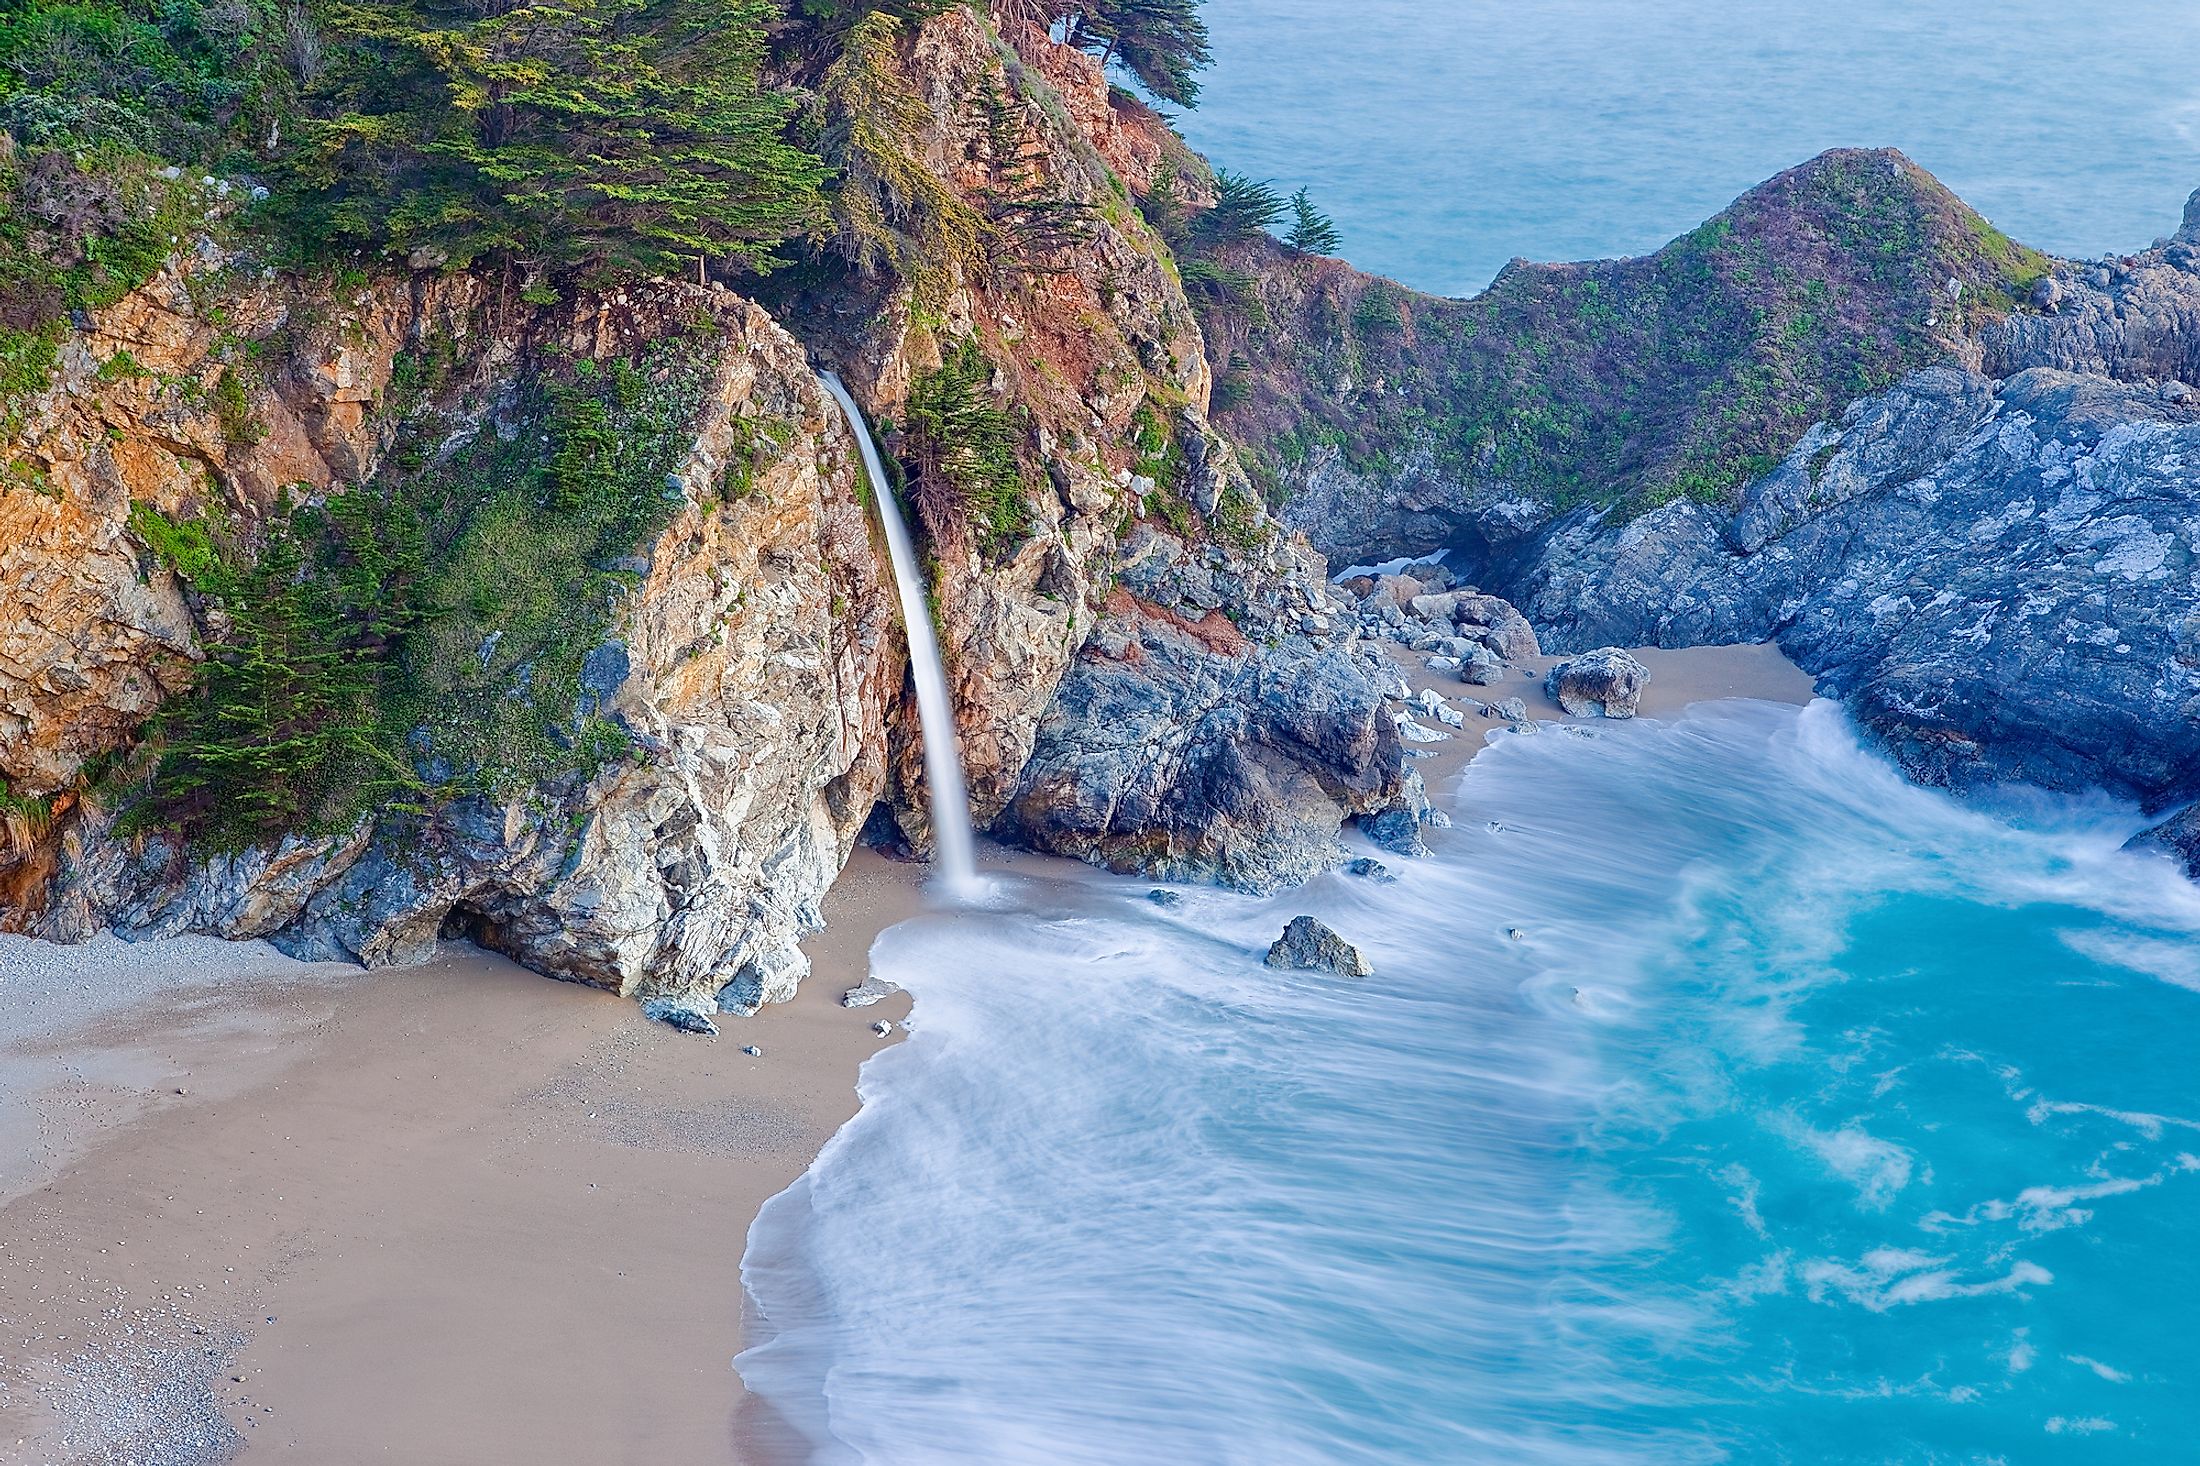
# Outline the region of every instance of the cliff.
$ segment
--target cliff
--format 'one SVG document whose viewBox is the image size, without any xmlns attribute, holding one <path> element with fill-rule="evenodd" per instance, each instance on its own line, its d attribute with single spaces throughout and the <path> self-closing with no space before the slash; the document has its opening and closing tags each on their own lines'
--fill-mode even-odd
<svg viewBox="0 0 2200 1466">
<path fill-rule="evenodd" d="M 1586 265 L 1514 266 L 1474 301 L 1433 301 L 1327 261 L 1254 246 L 1259 312 L 1211 310 L 1210 329 L 1254 365 L 1239 404 L 1222 415 L 1267 470 L 1283 516 L 1335 556 L 1374 560 L 1446 548 L 1451 568 L 1521 606 L 1551 650 L 1776 640 L 1922 781 L 1965 788 L 2010 779 L 2070 790 L 2105 789 L 2156 811 L 2200 797 L 2200 538 L 2200 194 L 2178 235 L 2139 255 L 2089 264 L 2051 259 L 2010 242 L 1897 154 L 1831 153 L 1775 179 L 1654 257 Z"/>
<path fill-rule="evenodd" d="M 269 937 L 293 953 L 405 963 L 462 934 L 544 972 L 686 1007 L 742 1010 L 791 992 L 821 897 L 865 828 L 925 844 L 921 765 L 891 591 L 847 431 L 812 379 L 812 364 L 839 366 L 890 450 L 922 542 L 978 819 L 1005 837 L 1114 866 L 1265 888 L 1333 861 L 1342 820 L 1421 807 L 1370 659 L 1330 625 L 1322 562 L 1269 520 L 1206 409 L 1212 374 L 1172 257 L 1132 202 L 1177 143 L 1151 112 L 1111 93 L 1094 59 L 956 6 L 917 24 L 874 12 L 820 50 L 791 57 L 784 80 L 844 181 L 823 234 L 778 274 L 707 284 L 413 259 L 293 273 L 235 218 L 246 182 L 156 184 L 173 242 L 45 332 L 52 369 L 11 389 L 0 500 L 1 926 L 69 941 L 101 928 Z M 1135 746 L 1094 687 L 1154 710 Z"/>
</svg>

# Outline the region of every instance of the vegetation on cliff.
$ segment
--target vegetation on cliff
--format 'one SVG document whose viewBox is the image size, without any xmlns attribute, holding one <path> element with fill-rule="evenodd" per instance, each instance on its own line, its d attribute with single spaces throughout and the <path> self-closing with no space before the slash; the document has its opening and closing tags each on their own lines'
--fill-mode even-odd
<svg viewBox="0 0 2200 1466">
<path fill-rule="evenodd" d="M 1258 363 L 1227 420 L 1278 481 L 1322 447 L 1336 450 L 1349 467 L 1381 477 L 1424 448 L 1419 467 L 1563 507 L 1590 501 L 1638 510 L 1679 496 L 1721 502 L 1777 463 L 1809 424 L 1916 368 L 1953 355 L 1969 330 L 2016 307 L 2046 268 L 2045 258 L 2012 243 L 1899 153 L 1837 151 L 1779 176 L 1647 259 L 1509 267 L 1484 295 L 1464 302 L 1427 297 L 1326 261 L 1293 258 L 1257 240 L 1224 252 L 1221 265 L 1259 282 L 1248 308 L 1207 296 L 1210 348 Z"/>
<path fill-rule="evenodd" d="M 590 657 L 620 659 L 606 644 L 618 598 L 634 576 L 623 562 L 669 515 L 703 390 L 707 332 L 657 342 L 632 358 L 576 359 L 537 371 L 521 384 L 508 434 L 484 425 L 455 451 L 435 452 L 452 425 L 433 413 L 410 425 L 376 483 L 283 510 L 256 532 L 218 512 L 177 522 L 140 503 L 132 524 L 158 557 L 184 579 L 222 627 L 191 693 L 158 713 L 148 739 L 157 761 L 127 820 L 135 827 L 176 827 L 207 846 L 231 848 L 289 833 L 341 831 L 368 810 L 404 810 L 474 792 L 507 798 L 565 774 L 585 774 L 629 747 L 627 735 L 600 708 L 624 667 L 591 669 Z"/>
</svg>

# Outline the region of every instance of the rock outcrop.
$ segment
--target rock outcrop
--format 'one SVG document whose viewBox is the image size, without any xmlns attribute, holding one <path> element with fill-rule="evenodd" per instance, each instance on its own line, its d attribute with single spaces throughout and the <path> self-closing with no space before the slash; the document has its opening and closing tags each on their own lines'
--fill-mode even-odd
<svg viewBox="0 0 2200 1466">
<path fill-rule="evenodd" d="M 2192 806 L 2136 837 L 2130 842 L 2130 848 L 2157 851 L 2178 861 L 2194 880 L 2200 880 L 2200 806 Z"/>
<path fill-rule="evenodd" d="M 2200 777 L 2200 618 L 2200 407 L 2160 388 L 2033 368 L 1999 384 L 1946 368 L 1922 372 L 1819 429 L 1729 517 L 1681 504 L 1618 527 L 1584 514 L 1559 525 L 1540 544 L 1521 602 L 1559 645 L 1618 641 L 1672 645 L 1776 639 L 1924 781 L 1960 786 L 2011 778 L 2063 789 L 2102 787 L 2155 805 L 2191 796 Z"/>
<path fill-rule="evenodd" d="M 363 290 L 359 318 L 324 339 L 307 332 L 276 380 L 222 431 L 259 446 L 231 461 L 215 428 L 105 363 L 165 341 L 156 381 L 220 373 L 186 279 L 173 271 L 71 340 L 72 368 L 32 416 L 23 447 L 58 492 L 43 516 L 78 537 L 67 549 L 9 550 L 9 586 L 48 577 L 74 588 L 21 621 L 42 636 L 38 676 L 0 667 L 0 694 L 25 711 L 0 750 L 0 763 L 18 797 L 75 789 L 88 760 L 124 747 L 139 717 L 132 678 L 181 686 L 222 614 L 144 552 L 131 525 L 132 502 L 253 519 L 274 507 L 276 483 L 326 490 L 373 477 L 396 423 L 387 408 L 398 355 L 440 336 L 468 343 L 468 365 L 443 392 L 458 436 L 507 431 L 497 385 L 539 354 L 612 362 L 707 317 L 714 346 L 667 524 L 634 556 L 611 636 L 588 657 L 581 695 L 631 734 L 633 755 L 501 801 L 476 794 L 436 802 L 421 814 L 370 815 L 352 829 L 206 857 L 164 833 L 122 837 L 92 798 L 48 842 L 48 888 L 4 913 L 9 927 L 69 940 L 99 928 L 269 937 L 296 955 L 384 964 L 423 960 L 442 934 L 464 934 L 543 972 L 628 993 L 741 1007 L 788 996 L 807 965 L 795 943 L 819 924 L 818 904 L 886 785 L 885 716 L 900 687 L 901 657 L 839 415 L 820 397 L 801 348 L 754 305 L 728 292 L 665 284 L 495 321 L 468 307 L 463 285 Z M 330 303 L 288 283 L 228 296 L 272 338 Z M 62 616 L 83 605 L 150 609 L 151 614 Z M 725 495 L 726 473 L 737 466 L 742 492 Z"/>
<path fill-rule="evenodd" d="M 1331 635 L 1302 629 L 1327 617 L 1318 561 L 1280 540 L 1256 563 L 1212 549 L 1200 554 L 1166 531 L 1145 528 L 1133 534 L 1099 626 L 1064 679 L 1014 796 L 994 824 L 1003 838 L 1110 866 L 1174 877 L 1209 877 L 1255 892 L 1302 880 L 1340 860 L 1339 816 L 1379 815 L 1399 803 L 1406 787 L 1397 732 L 1372 668 Z"/>
<path fill-rule="evenodd" d="M 2088 263 L 2058 261 L 2009 243 L 1895 155 L 1832 154 L 1776 180 L 1652 260 L 1509 270 L 1481 299 L 1446 303 L 1399 293 L 1391 348 L 1346 382 L 1334 370 L 1341 321 L 1374 322 L 1351 302 L 1388 289 L 1332 262 L 1278 261 L 1263 282 L 1263 299 L 1297 345 L 1297 370 L 1260 383 L 1232 421 L 1296 493 L 1283 515 L 1338 552 L 1370 560 L 1450 549 L 1449 564 L 1520 607 L 1550 650 L 1776 640 L 1921 780 L 1960 787 L 2001 779 L 2110 791 L 2159 809 L 2200 795 L 2200 347 L 2200 239 L 2191 226 L 2143 254 Z M 1666 346 L 1710 329 L 1746 297 L 1759 323 L 1779 321 L 1805 297 L 1758 298 L 1779 265 L 1817 257 L 1842 318 L 1759 354 L 1780 381 L 1706 378 L 1718 351 L 1643 356 L 1625 409 L 1634 437 L 1556 477 L 1508 436 L 1526 428 L 1594 449 L 1613 420 L 1609 350 L 1518 353 L 1515 338 L 1551 347 L 1589 333 L 1616 299 L 1695 262 L 1698 285 L 1645 299 Z M 1742 402 L 1817 407 L 1752 437 L 1701 416 L 1709 379 Z M 1715 427 L 1730 477 L 1673 475 Z M 1327 430 L 1338 410 L 1363 406 L 1361 428 Z M 1307 440 L 1333 445 L 1296 461 L 1278 453 Z M 1385 412 L 1417 427 L 1382 440 Z M 1892 275 L 1878 271 L 1891 238 L 1902 250 Z"/>
<path fill-rule="evenodd" d="M 1325 971 L 1348 977 L 1372 976 L 1373 968 L 1359 949 L 1326 925 L 1311 916 L 1302 915 L 1291 919 L 1280 938 L 1270 947 L 1265 959 L 1266 966 L 1280 969 Z"/>
</svg>

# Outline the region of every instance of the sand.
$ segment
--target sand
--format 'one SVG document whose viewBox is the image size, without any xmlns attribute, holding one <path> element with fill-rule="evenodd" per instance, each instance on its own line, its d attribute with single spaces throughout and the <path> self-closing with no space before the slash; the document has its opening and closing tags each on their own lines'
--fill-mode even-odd
<svg viewBox="0 0 2200 1466">
<path fill-rule="evenodd" d="M 1453 735 L 1447 741 L 1414 745 L 1424 756 L 1416 761 L 1432 797 L 1442 798 L 1493 733 L 1509 726 L 1504 720 L 1482 716 L 1481 708 L 1515 696 L 1525 701 L 1531 720 L 1593 731 L 1612 726 L 1605 718 L 1569 718 L 1544 692 L 1544 674 L 1564 657 L 1528 658 L 1506 667 L 1504 680 L 1487 688 L 1465 685 L 1453 674 L 1426 670 L 1427 656 L 1394 644 L 1385 646 L 1415 692 L 1433 688 L 1464 715 L 1462 728 L 1446 729 L 1433 717 L 1416 713 L 1416 721 L 1429 729 Z M 1803 706 L 1813 698 L 1813 680 L 1770 643 L 1673 649 L 1635 648 L 1632 653 L 1651 674 L 1637 710 L 1639 719 L 1677 718 L 1694 702 L 1741 697 Z"/>
<path fill-rule="evenodd" d="M 261 944 L 102 942 L 69 950 L 0 937 L 0 1461 L 181 1465 L 230 1459 L 441 1466 L 752 1462 L 794 1459 L 729 1364 L 742 1345 L 741 1251 L 757 1208 L 793 1180 L 856 1107 L 856 1069 L 884 1043 L 870 1024 L 907 1014 L 905 996 L 851 1011 L 837 997 L 865 977 L 875 934 L 917 909 L 919 871 L 861 851 L 826 901 L 827 930 L 807 945 L 816 969 L 796 1000 L 701 1040 L 646 1021 L 629 1001 L 541 978 L 461 944 L 424 968 L 378 973 L 289 962 Z M 1641 714 L 1668 717 L 1707 697 L 1808 701 L 1810 680 L 1768 646 L 1637 652 L 1653 674 Z M 1468 717 L 1418 765 L 1441 796 L 1496 724 L 1477 705 L 1519 695 L 1539 720 L 1561 717 L 1540 691 L 1547 658 L 1510 671 L 1502 686 L 1472 689 L 1393 648 L 1415 689 L 1435 687 Z"/>
<path fill-rule="evenodd" d="M 0 1460 L 174 1463 L 227 1460 L 505 1464 L 732 1461 L 740 1387 L 729 1361 L 741 1346 L 740 1255 L 756 1209 L 795 1178 L 856 1106 L 856 1069 L 885 1042 L 869 1025 L 906 1015 L 906 997 L 850 1011 L 837 996 L 863 979 L 874 934 L 917 908 L 916 870 L 862 852 L 827 900 L 828 930 L 807 945 L 816 968 L 797 1000 L 701 1040 L 646 1021 L 630 1001 L 545 979 L 462 945 L 423 968 L 381 973 L 289 963 L 257 944 L 240 946 L 211 988 L 191 965 L 198 951 L 124 947 L 138 974 L 126 1012 L 99 1012 L 80 1030 L 13 1027 L 0 1077 L 42 1161 L 19 1166 L 0 1220 Z M 37 961 L 58 967 L 52 948 L 0 945 L 0 1001 Z M 186 970 L 163 985 L 142 975 L 164 964 Z"/>
</svg>

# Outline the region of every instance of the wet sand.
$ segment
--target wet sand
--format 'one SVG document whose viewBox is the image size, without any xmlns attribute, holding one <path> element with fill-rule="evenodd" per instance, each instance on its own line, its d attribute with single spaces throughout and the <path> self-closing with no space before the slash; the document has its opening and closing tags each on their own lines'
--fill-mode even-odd
<svg viewBox="0 0 2200 1466">
<path fill-rule="evenodd" d="M 462 945 L 423 968 L 381 973 L 289 963 L 262 946 L 237 949 L 261 965 L 212 985 L 187 978 L 81 1027 L 11 1028 L 0 1070 L 18 1137 L 37 1136 L 0 1213 L 0 1460 L 180 1463 L 229 1459 L 472 1465 L 732 1461 L 741 1390 L 730 1361 L 741 1346 L 740 1256 L 756 1209 L 795 1178 L 856 1106 L 855 1071 L 884 1042 L 869 1025 L 906 1015 L 906 997 L 848 1011 L 838 995 L 864 978 L 875 933 L 917 909 L 917 871 L 861 851 L 827 901 L 828 930 L 806 945 L 816 968 L 797 999 L 702 1040 L 644 1020 L 630 1001 L 540 977 Z M 0 1002 L 8 973 L 40 955 L 0 945 Z M 140 971 L 163 960 L 161 945 L 124 949 Z"/>
<path fill-rule="evenodd" d="M 1493 732 L 1508 727 L 1505 720 L 1482 715 L 1481 708 L 1516 696 L 1524 701 L 1530 719 L 1541 725 L 1556 724 L 1590 734 L 1616 725 L 1602 717 L 1570 718 L 1544 693 L 1544 677 L 1550 667 L 1566 658 L 1551 656 L 1526 659 L 1506 667 L 1503 681 L 1488 687 L 1467 686 L 1450 673 L 1426 670 L 1427 656 L 1390 643 L 1386 648 L 1416 694 L 1433 688 L 1464 715 L 1460 729 L 1443 728 L 1434 717 L 1414 714 L 1421 725 L 1453 736 L 1447 741 L 1412 746 L 1424 752 L 1417 764 L 1432 795 L 1447 791 Z M 1803 706 L 1813 699 L 1813 679 L 1769 643 L 1673 649 L 1635 648 L 1630 650 L 1651 674 L 1638 708 L 1638 718 L 1676 718 L 1695 702 L 1741 697 Z"/>
</svg>

